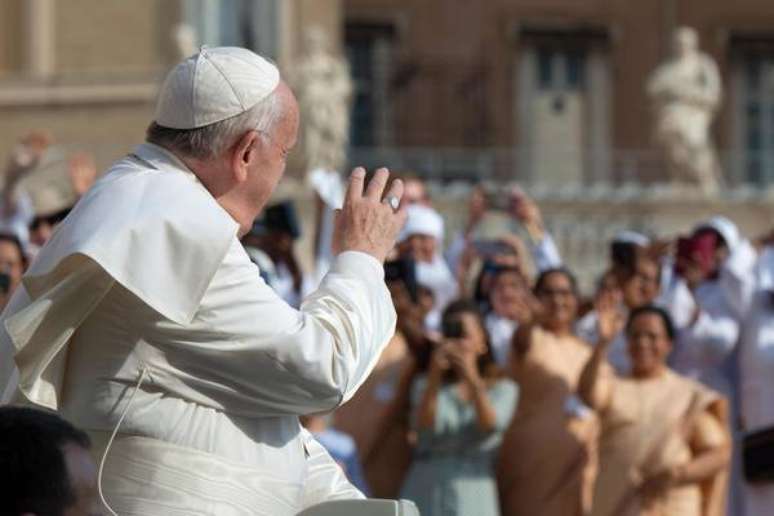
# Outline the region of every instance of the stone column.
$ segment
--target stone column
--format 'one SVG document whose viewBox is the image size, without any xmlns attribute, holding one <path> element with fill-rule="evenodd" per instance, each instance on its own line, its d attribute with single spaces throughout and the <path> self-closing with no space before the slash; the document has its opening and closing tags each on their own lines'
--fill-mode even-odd
<svg viewBox="0 0 774 516">
<path fill-rule="evenodd" d="M 25 44 L 25 69 L 33 77 L 42 78 L 49 77 L 55 73 L 55 0 L 26 0 L 24 4 Z"/>
<path fill-rule="evenodd" d="M 516 58 L 517 62 L 514 68 L 517 75 L 514 81 L 515 89 L 514 95 L 515 117 L 517 121 L 516 147 L 517 179 L 523 182 L 532 182 L 535 178 L 532 164 L 533 134 L 534 121 L 532 110 L 532 103 L 535 97 L 536 89 L 536 53 L 534 47 L 521 44 L 520 53 Z"/>
<path fill-rule="evenodd" d="M 611 98 L 608 53 L 597 47 L 593 47 L 588 54 L 587 69 L 588 81 L 585 94 L 588 116 L 586 122 L 588 129 L 588 137 L 587 142 L 589 155 L 587 161 L 588 165 L 585 175 L 586 179 L 592 182 L 610 182 L 610 109 Z"/>
</svg>

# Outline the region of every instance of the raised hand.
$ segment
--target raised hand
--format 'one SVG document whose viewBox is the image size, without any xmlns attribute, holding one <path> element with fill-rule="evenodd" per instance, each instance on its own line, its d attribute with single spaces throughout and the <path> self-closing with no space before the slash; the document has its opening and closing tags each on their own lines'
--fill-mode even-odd
<svg viewBox="0 0 774 516">
<path fill-rule="evenodd" d="M 12 151 L 9 158 L 4 172 L 5 182 L 2 191 L 3 205 L 1 214 L 5 217 L 11 217 L 17 209 L 15 189 L 18 182 L 27 174 L 36 167 L 45 151 L 50 145 L 52 139 L 46 131 L 34 131 L 21 138 Z"/>
<path fill-rule="evenodd" d="M 6 172 L 6 181 L 16 182 L 21 176 L 35 167 L 44 153 L 51 144 L 51 137 L 46 131 L 34 131 L 27 134 L 19 140 L 10 155 Z"/>
<path fill-rule="evenodd" d="M 465 231 L 466 236 L 469 236 L 481 222 L 485 216 L 488 208 L 485 193 L 482 188 L 477 187 L 472 190 L 468 204 L 468 219 Z"/>
<path fill-rule="evenodd" d="M 541 212 L 538 206 L 523 190 L 516 188 L 511 193 L 510 213 L 515 218 L 524 226 L 530 236 L 534 240 L 539 240 L 543 238 L 544 232 L 544 226 Z"/>
<path fill-rule="evenodd" d="M 393 181 L 388 192 L 383 196 L 389 177 L 389 171 L 385 168 L 378 169 L 367 186 L 365 186 L 365 169 L 358 167 L 352 171 L 343 206 L 336 214 L 333 239 L 333 249 L 334 255 L 349 250 L 364 252 L 383 262 L 385 258 L 394 245 L 399 232 L 406 220 L 406 209 L 402 206 L 395 211 L 389 204 L 390 199 L 396 199 L 399 204 L 405 187 L 399 178 Z"/>
<path fill-rule="evenodd" d="M 606 295 L 601 295 L 596 303 L 598 344 L 601 345 L 609 345 L 623 328 L 625 323 L 624 317 L 612 296 Z"/>
<path fill-rule="evenodd" d="M 72 187 L 76 195 L 80 197 L 89 189 L 96 179 L 97 172 L 95 163 L 93 158 L 90 154 L 83 152 L 79 152 L 71 156 L 68 165 L 68 171 Z"/>
<path fill-rule="evenodd" d="M 450 343 L 446 353 L 449 362 L 454 369 L 462 379 L 470 383 L 477 383 L 481 378 L 478 370 L 477 359 L 477 355 L 470 350 L 465 348 L 464 343 Z"/>
</svg>

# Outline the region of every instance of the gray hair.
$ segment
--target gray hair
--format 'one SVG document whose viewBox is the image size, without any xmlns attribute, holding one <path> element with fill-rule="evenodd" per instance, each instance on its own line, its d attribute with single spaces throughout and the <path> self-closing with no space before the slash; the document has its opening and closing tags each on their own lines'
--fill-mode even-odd
<svg viewBox="0 0 774 516">
<path fill-rule="evenodd" d="M 282 117 L 284 113 L 283 103 L 276 90 L 267 97 L 243 113 L 230 118 L 201 127 L 192 129 L 177 129 L 165 127 L 152 122 L 146 131 L 146 141 L 159 145 L 188 157 L 199 159 L 211 159 L 218 156 L 230 147 L 247 131 L 256 130 L 264 137 L 270 134 L 276 124 Z"/>
</svg>

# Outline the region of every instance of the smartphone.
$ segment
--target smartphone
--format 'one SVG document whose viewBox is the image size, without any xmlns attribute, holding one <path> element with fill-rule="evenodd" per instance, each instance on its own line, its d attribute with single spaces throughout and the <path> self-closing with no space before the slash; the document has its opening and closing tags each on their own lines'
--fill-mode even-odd
<svg viewBox="0 0 774 516">
<path fill-rule="evenodd" d="M 692 263 L 698 266 L 705 274 L 710 272 L 712 255 L 714 248 L 714 239 L 701 236 L 694 236 L 689 238 L 679 238 L 677 242 L 676 261 L 676 271 L 681 275 L 684 271 L 684 264 L 688 263 Z"/>
<path fill-rule="evenodd" d="M 511 197 L 505 192 L 496 191 L 498 192 L 487 192 L 485 196 L 487 208 L 493 211 L 503 211 L 508 212 L 511 208 Z"/>
<path fill-rule="evenodd" d="M 402 282 L 404 285 L 413 303 L 416 304 L 419 298 L 418 284 L 416 278 L 416 268 L 415 263 L 412 259 L 406 258 L 389 261 L 384 263 L 385 278 L 385 282 Z"/>
<path fill-rule="evenodd" d="M 513 249 L 502 241 L 496 240 L 476 240 L 472 244 L 477 254 L 483 257 L 489 257 L 506 254 L 513 254 Z"/>
<path fill-rule="evenodd" d="M 8 294 L 10 289 L 11 279 L 10 275 L 6 273 L 0 273 L 0 292 L 4 295 Z"/>
</svg>

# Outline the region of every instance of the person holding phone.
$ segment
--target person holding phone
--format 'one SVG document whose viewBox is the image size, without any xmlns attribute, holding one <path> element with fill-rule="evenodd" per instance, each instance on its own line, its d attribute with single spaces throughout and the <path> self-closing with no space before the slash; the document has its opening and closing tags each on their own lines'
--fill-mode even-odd
<svg viewBox="0 0 774 516">
<path fill-rule="evenodd" d="M 774 513 L 774 409 L 774 338 L 774 231 L 756 240 L 756 245 L 737 257 L 734 265 L 737 271 L 748 273 L 737 276 L 724 275 L 721 280 L 732 306 L 740 315 L 741 324 L 744 329 L 739 344 L 739 401 L 740 423 L 738 448 L 745 485 L 739 488 L 740 494 L 744 494 L 745 513 L 736 512 L 750 516 Z"/>
<path fill-rule="evenodd" d="M 444 238 L 444 220 L 438 212 L 427 206 L 415 203 L 407 206 L 406 213 L 406 223 L 399 234 L 397 249 L 399 258 L 405 259 L 410 258 L 415 262 L 416 277 L 418 284 L 431 290 L 433 298 L 433 305 L 425 320 L 425 325 L 428 330 L 435 331 L 440 330 L 440 321 L 442 312 L 446 305 L 458 296 L 458 285 L 441 251 Z"/>
<path fill-rule="evenodd" d="M 735 224 L 725 217 L 717 216 L 699 224 L 687 239 L 678 240 L 673 278 L 664 298 L 664 304 L 678 329 L 673 351 L 669 358 L 670 365 L 679 373 L 701 382 L 725 395 L 730 403 L 731 421 L 739 421 L 739 383 L 737 346 L 741 333 L 741 322 L 745 316 L 744 311 L 739 309 L 740 304 L 734 300 L 732 284 L 739 284 L 739 279 L 750 274 L 752 265 L 744 258 L 753 252 L 749 241 L 743 238 Z M 731 483 L 729 514 L 742 514 L 744 501 L 741 480 L 741 460 L 738 444 L 734 452 Z M 735 441 L 739 441 L 738 425 L 734 425 Z"/>
<path fill-rule="evenodd" d="M 670 361 L 677 371 L 699 380 L 729 395 L 733 392 L 732 378 L 724 363 L 734 350 L 739 336 L 739 315 L 735 311 L 721 278 L 727 275 L 742 274 L 733 271 L 737 256 L 750 245 L 742 238 L 736 226 L 729 220 L 723 217 L 714 217 L 698 225 L 689 238 L 678 239 L 673 281 L 665 295 L 666 304 L 678 330 L 678 335 Z"/>
<path fill-rule="evenodd" d="M 518 392 L 516 384 L 507 378 L 494 362 L 486 331 L 476 305 L 471 301 L 462 300 L 451 303 L 442 316 L 443 339 L 434 349 L 427 374 L 414 381 L 412 398 L 413 411 L 412 426 L 417 435 L 413 462 L 400 497 L 414 501 L 423 516 L 447 516 L 475 514 L 481 516 L 499 515 L 499 506 L 493 468 L 495 455 L 517 404 Z"/>
</svg>

